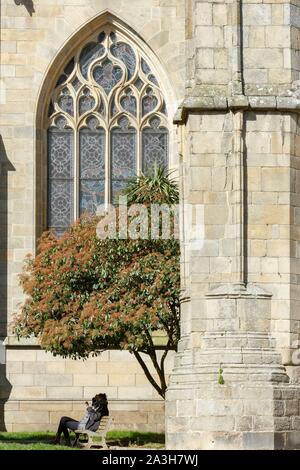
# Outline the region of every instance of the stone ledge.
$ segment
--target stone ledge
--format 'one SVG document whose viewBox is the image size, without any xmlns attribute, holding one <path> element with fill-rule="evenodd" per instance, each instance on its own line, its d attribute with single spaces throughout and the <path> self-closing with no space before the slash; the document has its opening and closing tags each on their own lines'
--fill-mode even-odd
<svg viewBox="0 0 300 470">
<path fill-rule="evenodd" d="M 220 111 L 224 112 L 242 110 L 262 111 L 283 112 L 291 112 L 300 114 L 300 98 L 297 96 L 251 96 L 239 95 L 241 96 L 228 97 L 224 96 L 206 97 L 187 97 L 178 108 L 174 116 L 173 121 L 174 124 L 183 124 L 186 122 L 188 114 L 195 111 Z"/>
<path fill-rule="evenodd" d="M 268 292 L 260 286 L 252 284 L 248 284 L 247 286 L 239 285 L 225 284 L 212 288 L 206 295 L 206 297 L 211 298 L 268 298 L 272 297 L 272 294 Z"/>
<path fill-rule="evenodd" d="M 19 340 L 18 339 L 15 335 L 10 335 L 6 337 L 6 338 L 3 342 L 6 348 L 10 348 L 11 347 L 16 348 L 20 347 L 21 348 L 25 346 L 28 347 L 33 347 L 37 349 L 41 349 L 41 348 L 38 342 L 37 338 L 23 338 Z"/>
</svg>

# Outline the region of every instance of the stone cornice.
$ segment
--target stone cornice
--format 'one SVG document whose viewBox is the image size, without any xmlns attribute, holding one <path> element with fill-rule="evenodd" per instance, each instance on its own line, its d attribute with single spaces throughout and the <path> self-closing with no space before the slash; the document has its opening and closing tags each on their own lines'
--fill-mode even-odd
<svg viewBox="0 0 300 470">
<path fill-rule="evenodd" d="M 207 291 L 206 297 L 211 298 L 261 298 L 259 299 L 266 298 L 271 298 L 272 294 L 259 285 L 249 284 L 246 286 L 230 284 L 224 284 L 212 288 L 208 293 Z"/>
<path fill-rule="evenodd" d="M 185 123 L 190 112 L 200 111 L 209 111 L 224 112 L 240 110 L 266 111 L 281 112 L 287 112 L 300 113 L 300 98 L 297 96 L 250 96 L 241 95 L 232 97 L 220 96 L 188 97 L 184 99 L 183 103 L 179 106 L 173 120 L 174 124 L 183 124 Z"/>
</svg>

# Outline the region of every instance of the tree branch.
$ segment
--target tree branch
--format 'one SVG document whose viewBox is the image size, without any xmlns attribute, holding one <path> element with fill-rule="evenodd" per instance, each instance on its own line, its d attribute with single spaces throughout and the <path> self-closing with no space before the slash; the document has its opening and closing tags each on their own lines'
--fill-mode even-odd
<svg viewBox="0 0 300 470">
<path fill-rule="evenodd" d="M 165 393 L 162 389 L 156 382 L 152 376 L 147 366 L 140 355 L 137 351 L 134 351 L 133 353 L 135 357 L 141 366 L 148 380 L 155 389 L 159 394 L 163 398 L 165 398 Z"/>
</svg>

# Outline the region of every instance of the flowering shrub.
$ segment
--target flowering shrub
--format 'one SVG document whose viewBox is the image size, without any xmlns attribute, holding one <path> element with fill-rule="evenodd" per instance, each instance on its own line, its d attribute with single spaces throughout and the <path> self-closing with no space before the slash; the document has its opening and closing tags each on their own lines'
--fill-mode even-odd
<svg viewBox="0 0 300 470">
<path fill-rule="evenodd" d="M 61 239 L 56 239 L 52 232 L 45 232 L 39 241 L 38 254 L 35 259 L 28 258 L 21 279 L 22 286 L 28 297 L 15 321 L 15 332 L 20 337 L 37 336 L 42 347 L 56 355 L 74 358 L 83 358 L 110 348 L 126 349 L 133 353 L 143 368 L 148 379 L 162 397 L 165 393 L 166 387 L 164 372 L 164 361 L 168 351 L 176 348 L 179 337 L 179 297 L 180 279 L 178 258 L 179 254 L 179 245 L 177 240 L 102 240 L 96 237 L 97 219 L 82 219 L 72 226 Z M 159 361 L 153 339 L 152 332 L 163 329 L 166 333 L 167 344 Z M 144 361 L 141 352 L 149 356 L 156 372 L 158 380 L 151 374 Z"/>
</svg>

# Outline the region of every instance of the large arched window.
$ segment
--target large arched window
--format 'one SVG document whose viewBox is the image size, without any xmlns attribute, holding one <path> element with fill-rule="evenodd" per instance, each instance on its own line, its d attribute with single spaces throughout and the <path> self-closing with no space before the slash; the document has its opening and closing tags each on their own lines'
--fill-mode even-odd
<svg viewBox="0 0 300 470">
<path fill-rule="evenodd" d="M 65 67 L 52 93 L 48 113 L 48 225 L 60 236 L 72 222 L 82 214 L 86 212 L 94 214 L 99 204 L 115 202 L 129 178 L 140 172 L 151 172 L 155 164 L 168 166 L 168 129 L 166 105 L 158 81 L 144 54 L 119 32 L 107 28 L 94 37 L 78 51 Z"/>
</svg>

